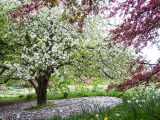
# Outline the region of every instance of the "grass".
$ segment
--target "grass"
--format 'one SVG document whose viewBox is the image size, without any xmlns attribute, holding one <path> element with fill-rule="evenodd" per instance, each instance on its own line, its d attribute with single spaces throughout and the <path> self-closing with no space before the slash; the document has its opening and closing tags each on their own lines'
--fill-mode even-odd
<svg viewBox="0 0 160 120">
<path fill-rule="evenodd" d="M 79 114 L 73 114 L 67 117 L 63 118 L 60 116 L 55 116 L 48 120 L 104 120 L 105 117 L 106 119 L 111 120 L 160 120 L 160 96 L 155 89 L 153 89 L 149 85 L 149 89 L 141 90 L 136 88 L 135 90 L 133 89 L 126 92 L 125 93 L 116 91 L 115 90 L 108 92 L 110 93 L 105 93 L 105 91 L 99 90 L 89 90 L 87 89 L 69 92 L 60 93 L 56 92 L 54 92 L 54 96 L 50 91 L 48 94 L 48 99 L 56 99 L 73 98 L 78 97 L 97 96 L 110 96 L 119 97 L 123 99 L 123 104 L 117 106 L 111 109 L 107 109 L 103 108 L 94 109 L 93 112 L 86 111 L 86 110 Z M 35 94 L 29 94 L 28 96 L 24 96 L 22 95 L 16 98 L 10 98 L 10 100 L 15 101 L 30 99 L 34 99 L 36 98 Z M 32 110 L 41 109 L 42 107 L 51 106 L 49 105 L 44 105 L 40 106 L 34 106 L 27 108 L 24 109 L 26 110 Z"/>
<path fill-rule="evenodd" d="M 101 91 L 87 90 L 82 90 L 80 91 L 79 91 L 75 92 L 77 91 L 71 92 L 66 92 L 62 93 L 61 91 L 61 93 L 55 92 L 53 96 L 52 93 L 48 93 L 48 99 L 51 99 L 49 100 L 54 99 L 58 99 L 73 98 L 83 97 L 96 96 L 106 96 L 106 95 L 105 91 Z"/>
<path fill-rule="evenodd" d="M 67 117 L 63 118 L 59 116 L 55 116 L 50 119 L 46 119 L 49 120 L 160 120 L 160 94 L 154 89 L 151 88 L 153 87 L 149 87 L 149 89 L 146 88 L 145 90 L 141 91 L 140 89 L 135 91 L 134 90 L 130 90 L 134 92 L 128 92 L 125 94 L 119 96 L 123 99 L 123 103 L 113 108 L 107 108 L 109 109 L 103 108 L 98 108 L 98 110 L 94 109 L 93 112 L 85 111 L 79 114 L 73 114 Z M 114 91 L 110 92 L 114 95 L 118 95 L 122 93 L 120 93 L 116 91 Z"/>
<path fill-rule="evenodd" d="M 16 102 L 30 100 L 35 100 L 36 99 L 36 95 L 34 94 L 29 94 L 25 96 L 24 95 L 20 95 L 16 97 L 0 97 L 0 102 Z"/>
<path fill-rule="evenodd" d="M 124 92 L 120 92 L 115 90 L 112 90 L 106 93 L 107 96 L 122 98 L 123 97 L 125 93 Z"/>
<path fill-rule="evenodd" d="M 109 108 L 107 109 L 103 108 L 99 108 L 99 109 L 92 112 L 86 111 L 84 111 L 80 114 L 73 114 L 67 117 L 63 118 L 59 116 L 54 116 L 53 118 L 49 119 L 41 119 L 44 120 L 104 120 L 105 117 L 106 119 L 107 120 L 160 120 L 160 97 L 157 97 L 157 99 L 154 98 L 154 101 L 152 98 L 148 99 L 148 96 L 144 96 L 147 98 L 142 98 L 146 100 L 146 103 L 140 105 L 139 107 L 140 102 L 136 102 L 136 100 L 141 101 L 142 99 L 140 97 L 131 102 L 132 103 L 126 101 L 127 99 L 131 99 L 135 97 L 128 96 L 128 98 L 122 98 L 124 99 L 123 101 L 124 103 L 113 108 Z"/>
<path fill-rule="evenodd" d="M 83 110 L 81 114 L 73 114 L 67 117 L 63 118 L 59 116 L 54 116 L 54 117 L 50 119 L 46 119 L 42 118 L 42 120 L 104 120 L 105 117 L 106 119 L 107 120 L 125 120 L 123 119 L 119 119 L 120 117 L 121 116 L 117 116 L 115 115 L 121 114 L 125 114 L 125 109 L 123 105 L 120 105 L 116 107 L 111 109 L 107 108 L 109 109 L 103 108 L 99 108 L 95 110 L 92 112 L 86 111 L 88 110 Z M 126 119 L 129 120 L 131 119 Z"/>
<path fill-rule="evenodd" d="M 39 105 L 28 107 L 23 110 L 36 110 L 46 107 L 50 107 L 54 106 L 54 104 L 50 102 L 46 103 L 48 104 Z"/>
<path fill-rule="evenodd" d="M 78 90 L 80 91 L 65 92 L 64 93 L 60 92 L 54 92 L 54 94 L 50 92 L 48 92 L 47 98 L 50 100 L 56 99 L 60 99 L 73 98 L 82 97 L 97 96 L 106 96 L 106 92 L 101 90 Z M 0 97 L 0 102 L 14 102 L 28 100 L 36 100 L 36 95 L 34 94 L 30 94 L 26 95 L 20 95 L 16 97 Z"/>
</svg>

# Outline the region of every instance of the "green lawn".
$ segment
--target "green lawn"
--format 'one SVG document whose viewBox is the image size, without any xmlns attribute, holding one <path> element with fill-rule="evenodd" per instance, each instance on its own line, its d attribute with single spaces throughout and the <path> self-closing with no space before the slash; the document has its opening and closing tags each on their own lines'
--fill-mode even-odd
<svg viewBox="0 0 160 120">
<path fill-rule="evenodd" d="M 123 103 L 122 104 L 111 109 L 104 109 L 100 108 L 91 113 L 87 111 L 83 111 L 83 113 L 79 114 L 74 114 L 69 116 L 65 118 L 62 118 L 58 116 L 54 116 L 51 120 L 160 120 L 160 99 L 159 88 L 158 91 L 155 87 L 149 86 L 144 91 L 143 87 L 135 88 L 136 89 L 131 89 L 125 92 L 126 93 L 115 91 L 117 90 L 113 90 L 108 93 L 101 89 L 79 89 L 75 91 L 61 92 L 57 92 L 51 93 L 53 92 L 48 92 L 48 100 L 55 99 L 73 98 L 78 97 L 97 96 L 110 96 L 119 97 L 123 99 Z M 32 94 L 22 95 L 22 94 L 16 97 L 2 97 L 0 98 L 0 102 L 12 102 L 26 100 L 36 100 L 36 96 L 33 92 Z"/>
<path fill-rule="evenodd" d="M 47 100 L 58 99 L 73 98 L 82 97 L 97 96 L 105 96 L 107 95 L 105 91 L 106 90 L 92 90 L 86 89 L 82 89 L 77 91 L 63 92 L 56 92 L 58 91 L 52 92 L 48 92 L 47 98 L 49 99 Z M 32 93 L 24 94 L 24 95 L 22 94 L 18 95 L 18 93 L 14 94 L 12 94 L 12 97 L 9 93 L 8 98 L 6 94 L 5 97 L 0 97 L 0 102 L 13 102 L 27 100 L 36 100 L 36 95 L 33 91 Z"/>
<path fill-rule="evenodd" d="M 124 96 L 123 98 L 123 102 L 122 104 L 110 109 L 104 109 L 100 108 L 96 110 L 92 110 L 96 112 L 92 112 L 84 111 L 84 112 L 80 114 L 76 114 L 70 115 L 71 116 L 64 118 L 59 117 L 61 116 L 55 116 L 52 118 L 46 120 L 160 120 L 160 95 L 155 95 L 151 93 L 152 94 L 149 94 L 144 96 L 140 95 L 136 96 Z"/>
</svg>

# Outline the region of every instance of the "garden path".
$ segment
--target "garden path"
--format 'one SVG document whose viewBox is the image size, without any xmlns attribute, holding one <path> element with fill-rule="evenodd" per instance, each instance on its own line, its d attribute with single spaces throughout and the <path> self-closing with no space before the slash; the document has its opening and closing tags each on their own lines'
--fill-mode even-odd
<svg viewBox="0 0 160 120">
<path fill-rule="evenodd" d="M 45 107 L 41 109 L 37 110 L 32 110 L 28 111 L 23 109 L 30 106 L 36 105 L 36 101 L 21 102 L 21 104 L 17 103 L 14 104 L 1 107 L 0 108 L 0 115 L 2 119 L 7 116 L 7 120 L 38 120 L 43 117 L 44 118 L 49 118 L 56 115 L 59 115 L 63 117 L 67 116 L 73 113 L 78 113 L 83 111 L 84 110 L 90 110 L 88 111 L 96 110 L 96 108 L 105 107 L 113 107 L 123 102 L 122 101 L 122 100 L 118 98 L 114 97 L 84 97 L 80 98 L 63 99 L 59 100 L 48 100 L 53 103 L 54 103 L 53 107 Z"/>
</svg>

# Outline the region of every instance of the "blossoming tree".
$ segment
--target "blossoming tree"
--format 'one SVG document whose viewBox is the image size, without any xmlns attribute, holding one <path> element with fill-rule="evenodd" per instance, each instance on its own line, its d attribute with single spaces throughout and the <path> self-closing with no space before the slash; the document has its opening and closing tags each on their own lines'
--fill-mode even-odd
<svg viewBox="0 0 160 120">
<path fill-rule="evenodd" d="M 71 65 L 74 61 L 74 57 L 72 57 L 76 55 L 79 50 L 83 49 L 84 45 L 80 36 L 76 31 L 76 29 L 65 21 L 63 21 L 61 17 L 62 17 L 63 9 L 62 7 L 55 7 L 50 9 L 47 7 L 43 7 L 39 12 L 38 14 L 34 12 L 33 12 L 31 16 L 32 18 L 27 20 L 23 22 L 23 27 L 16 31 L 20 34 L 19 40 L 21 41 L 22 40 L 26 44 L 23 48 L 22 53 L 20 57 L 20 63 L 15 63 L 12 68 L 16 70 L 19 77 L 29 81 L 33 86 L 34 87 L 37 94 L 37 104 L 41 104 L 46 103 L 46 98 L 48 82 L 51 75 L 57 72 L 59 68 L 63 67 L 67 65 Z"/>
<path fill-rule="evenodd" d="M 117 46 L 110 49 L 109 35 L 104 35 L 104 25 L 98 16 L 94 18 L 92 15 L 87 17 L 85 23 L 83 20 L 83 27 L 80 29 L 84 32 L 79 32 L 79 21 L 72 24 L 72 22 L 64 17 L 64 13 L 70 15 L 70 9 L 66 9 L 66 7 L 60 4 L 59 6 L 51 7 L 41 4 L 37 5 L 30 3 L 32 4 L 22 4 L 22 8 L 20 7 L 19 11 L 11 12 L 10 17 L 9 23 L 7 27 L 10 34 L 17 37 L 10 42 L 15 43 L 21 43 L 19 49 L 20 53 L 17 54 L 15 60 L 5 62 L 6 66 L 11 70 L 9 71 L 14 71 L 13 75 L 17 77 L 30 82 L 34 88 L 36 92 L 37 96 L 37 104 L 40 105 L 46 103 L 47 93 L 47 89 L 50 77 L 55 75 L 59 73 L 59 71 L 63 69 L 64 72 L 69 72 L 73 69 L 77 69 L 81 74 L 94 75 L 96 70 L 96 74 L 102 74 L 111 79 L 116 79 L 120 77 L 122 72 L 126 70 L 127 66 L 123 65 L 131 58 L 130 54 L 123 51 L 121 46 Z"/>
<path fill-rule="evenodd" d="M 123 16 L 123 22 L 118 26 L 111 31 L 113 34 L 113 41 L 116 43 L 123 43 L 123 45 L 128 46 L 132 46 L 137 49 L 140 50 L 144 47 L 149 43 L 157 45 L 159 48 L 159 36 L 158 32 L 160 25 L 160 1 L 158 0 L 129 0 L 119 1 L 115 0 L 113 4 L 112 8 L 110 8 L 110 17 L 117 15 Z M 130 64 L 130 68 L 131 68 L 129 72 L 133 75 L 133 77 L 124 81 L 120 84 L 111 84 L 110 87 L 116 87 L 120 90 L 125 90 L 133 87 L 143 83 L 147 83 L 151 81 L 159 81 L 160 69 L 160 63 L 158 59 L 156 63 L 150 64 L 143 58 L 139 57 L 138 58 L 138 59 L 131 62 Z M 146 66 L 151 66 L 151 68 L 146 70 Z M 136 65 L 136 70 L 135 68 Z"/>
<path fill-rule="evenodd" d="M 11 22 L 9 22 L 7 17 L 6 15 L 8 11 L 9 10 L 5 8 L 9 6 L 8 5 L 3 3 L 0 3 L 0 79 L 1 77 L 0 82 L 0 84 L 6 83 L 9 79 L 18 79 L 12 77 L 13 71 L 11 72 L 7 66 L 5 64 L 6 61 L 11 61 L 17 59 L 17 56 L 16 55 L 20 52 L 19 49 L 20 48 L 22 47 L 22 43 L 21 45 L 20 41 L 16 41 L 17 37 L 17 35 L 13 35 L 12 32 L 13 29 L 12 26 Z M 16 4 L 12 4 L 11 6 L 16 6 Z M 7 27 L 8 26 L 10 27 Z"/>
</svg>

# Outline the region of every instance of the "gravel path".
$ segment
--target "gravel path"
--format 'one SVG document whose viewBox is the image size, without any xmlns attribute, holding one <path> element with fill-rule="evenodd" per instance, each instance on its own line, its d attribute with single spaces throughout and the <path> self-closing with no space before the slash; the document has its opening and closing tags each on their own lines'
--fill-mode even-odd
<svg viewBox="0 0 160 120">
<path fill-rule="evenodd" d="M 59 100 L 51 100 L 49 101 L 54 103 L 54 106 L 52 107 L 45 107 L 41 109 L 37 110 L 27 111 L 23 109 L 30 106 L 36 105 L 36 102 L 34 101 L 29 102 L 25 102 L 21 104 L 16 104 L 8 106 L 0 107 L 0 116 L 3 120 L 4 116 L 8 118 L 5 120 L 38 120 L 43 117 L 44 118 L 49 118 L 55 115 L 59 115 L 63 117 L 64 117 L 71 114 L 72 113 L 78 113 L 82 111 L 82 109 L 92 110 L 96 107 L 112 107 L 117 105 L 121 103 L 122 102 L 121 99 L 113 97 L 84 97 L 80 98 L 65 99 Z"/>
</svg>

